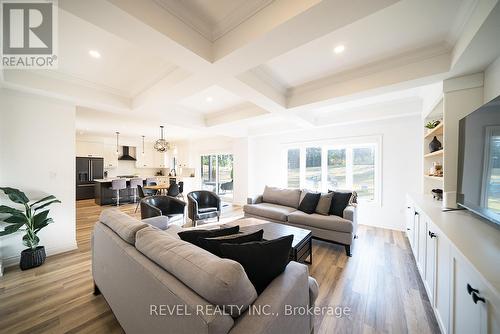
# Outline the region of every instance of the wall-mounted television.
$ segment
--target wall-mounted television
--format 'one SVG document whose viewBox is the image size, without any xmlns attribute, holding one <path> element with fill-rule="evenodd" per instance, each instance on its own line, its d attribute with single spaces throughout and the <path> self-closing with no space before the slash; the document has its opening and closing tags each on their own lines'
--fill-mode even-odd
<svg viewBox="0 0 500 334">
<path fill-rule="evenodd" d="M 500 95 L 459 121 L 459 149 L 457 201 L 458 205 L 471 211 L 495 223 L 500 225 Z"/>
</svg>

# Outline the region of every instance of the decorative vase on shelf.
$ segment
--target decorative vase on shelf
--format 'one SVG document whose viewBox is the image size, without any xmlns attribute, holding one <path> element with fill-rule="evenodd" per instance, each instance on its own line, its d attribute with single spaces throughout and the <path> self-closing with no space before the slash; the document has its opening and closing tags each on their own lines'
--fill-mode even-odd
<svg viewBox="0 0 500 334">
<path fill-rule="evenodd" d="M 442 144 L 441 143 L 437 138 L 435 135 L 433 139 L 429 144 L 429 147 L 430 153 L 436 152 L 442 148 Z"/>
</svg>

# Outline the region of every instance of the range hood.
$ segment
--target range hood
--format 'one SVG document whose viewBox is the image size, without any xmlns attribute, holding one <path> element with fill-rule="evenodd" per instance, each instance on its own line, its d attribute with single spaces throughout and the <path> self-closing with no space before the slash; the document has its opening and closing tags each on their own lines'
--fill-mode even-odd
<svg viewBox="0 0 500 334">
<path fill-rule="evenodd" d="M 136 161 L 135 154 L 135 147 L 123 146 L 122 149 L 122 154 L 118 159 L 118 160 L 125 161 Z"/>
</svg>

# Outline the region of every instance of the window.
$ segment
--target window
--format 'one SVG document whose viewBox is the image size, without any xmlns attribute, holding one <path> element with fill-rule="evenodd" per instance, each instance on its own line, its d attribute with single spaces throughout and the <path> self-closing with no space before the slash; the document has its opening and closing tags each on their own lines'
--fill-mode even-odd
<svg viewBox="0 0 500 334">
<path fill-rule="evenodd" d="M 338 145 L 334 143 L 321 145 L 304 145 L 287 149 L 287 186 L 293 188 L 302 188 L 325 192 L 329 190 L 344 189 L 351 189 L 357 191 L 359 201 L 378 201 L 377 188 L 379 173 L 377 168 L 379 142 L 367 143 Z"/>
<path fill-rule="evenodd" d="M 327 189 L 347 189 L 346 168 L 346 149 L 332 149 L 328 150 L 327 157 L 328 168 L 327 171 Z"/>
<path fill-rule="evenodd" d="M 373 201 L 375 196 L 375 151 L 374 147 L 362 147 L 358 148 L 353 148 L 353 166 L 352 170 L 353 184 L 353 188 L 357 193 L 360 198 Z"/>
<path fill-rule="evenodd" d="M 288 168 L 288 172 L 287 183 L 288 187 L 293 188 L 300 188 L 300 149 L 290 149 L 287 156 Z"/>
<path fill-rule="evenodd" d="M 322 174 L 321 167 L 321 161 L 322 151 L 320 147 L 316 147 L 312 148 L 306 148 L 306 166 L 305 173 L 306 171 L 305 180 L 305 188 L 310 190 L 321 191 L 321 178 Z"/>
</svg>

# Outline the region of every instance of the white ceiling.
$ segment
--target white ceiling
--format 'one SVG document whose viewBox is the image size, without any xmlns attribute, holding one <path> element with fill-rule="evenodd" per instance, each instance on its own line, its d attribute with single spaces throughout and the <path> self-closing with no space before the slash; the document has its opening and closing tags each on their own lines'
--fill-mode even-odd
<svg viewBox="0 0 500 334">
<path fill-rule="evenodd" d="M 241 97 L 226 90 L 218 86 L 212 86 L 179 102 L 181 105 L 195 111 L 206 114 L 218 111 L 236 106 L 245 102 Z"/>
<path fill-rule="evenodd" d="M 419 48 L 435 45 L 439 43 L 448 43 L 449 48 L 453 42 L 455 30 L 460 29 L 466 15 L 474 0 L 404 0 L 384 10 L 380 11 L 306 44 L 287 53 L 277 57 L 263 65 L 264 70 L 268 72 L 286 88 L 297 86 L 329 75 L 348 70 Z M 345 45 L 345 52 L 336 55 L 333 50 L 336 45 Z"/>
<path fill-rule="evenodd" d="M 207 39 L 213 42 L 245 21 L 257 12 L 275 0 L 179 0 L 155 0 L 159 5 L 180 19 Z"/>
<path fill-rule="evenodd" d="M 1 86 L 62 99 L 78 105 L 77 130 L 82 132 L 113 136 L 115 130 L 134 138 L 157 136 L 159 124 L 167 125 L 167 136 L 173 140 L 219 135 L 239 137 L 254 136 L 334 124 L 344 114 L 350 123 L 374 118 L 400 117 L 428 105 L 425 95 L 434 96 L 439 89 L 418 88 L 454 76 L 480 71 L 500 54 L 500 44 L 496 43 L 500 18 L 500 4 L 475 0 L 309 0 L 300 1 L 280 0 L 143 0 L 139 1 L 99 0 L 74 1 L 59 0 L 59 69 L 50 71 L 2 71 Z M 346 46 L 345 52 L 336 56 L 332 49 L 340 43 Z M 101 55 L 100 60 L 89 57 L 88 50 L 97 50 Z"/>
<path fill-rule="evenodd" d="M 148 88 L 177 67 L 164 58 L 138 47 L 63 10 L 59 10 L 58 16 L 59 34 L 59 68 L 55 71 L 47 71 L 46 75 L 51 75 L 55 77 L 63 77 L 67 80 L 84 85 L 91 85 L 122 95 L 133 96 Z M 91 49 L 100 52 L 101 58 L 97 59 L 93 58 L 88 54 Z"/>
</svg>

